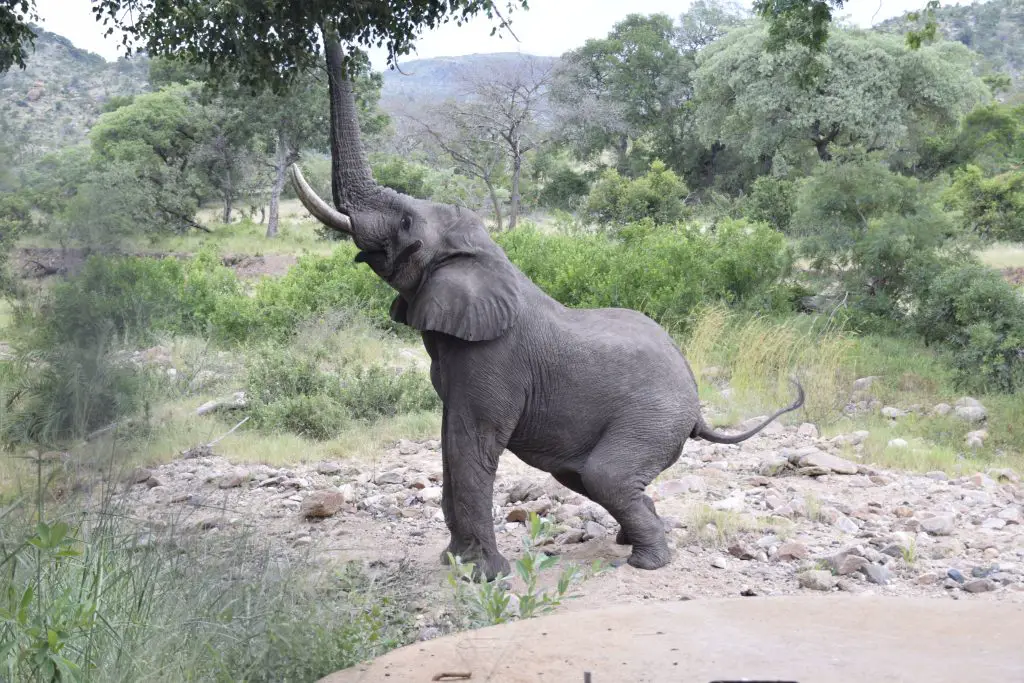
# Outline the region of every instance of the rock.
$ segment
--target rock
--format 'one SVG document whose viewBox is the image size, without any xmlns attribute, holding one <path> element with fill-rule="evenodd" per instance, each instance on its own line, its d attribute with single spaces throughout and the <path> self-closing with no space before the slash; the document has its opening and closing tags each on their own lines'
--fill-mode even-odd
<svg viewBox="0 0 1024 683">
<path fill-rule="evenodd" d="M 820 436 L 817 427 L 811 423 L 802 423 L 797 430 L 797 436 L 801 438 L 816 439 Z"/>
<path fill-rule="evenodd" d="M 247 480 L 249 475 L 248 471 L 242 468 L 235 468 L 235 469 L 223 475 L 218 482 L 218 487 L 222 489 L 227 489 L 239 487 Z"/>
<path fill-rule="evenodd" d="M 879 585 L 887 585 L 892 578 L 892 574 L 885 566 L 876 564 L 866 564 L 859 569 L 867 578 L 869 582 Z"/>
<path fill-rule="evenodd" d="M 949 480 L 948 476 L 945 472 L 941 471 L 929 471 L 925 476 L 933 480 L 941 482 L 945 482 Z"/>
<path fill-rule="evenodd" d="M 378 485 L 401 484 L 404 482 L 404 477 L 403 473 L 397 470 L 386 472 L 379 474 L 374 481 Z"/>
<path fill-rule="evenodd" d="M 688 475 L 678 479 L 670 480 L 660 483 L 657 489 L 659 494 L 665 497 L 670 497 L 690 493 L 706 492 L 707 486 L 705 481 L 702 477 L 694 475 Z"/>
<path fill-rule="evenodd" d="M 854 534 L 858 533 L 860 529 L 854 521 L 845 515 L 841 515 L 833 522 L 833 526 L 848 534 Z"/>
<path fill-rule="evenodd" d="M 421 449 L 421 447 L 418 443 L 404 439 L 403 439 L 398 442 L 398 451 L 400 455 L 416 455 Z"/>
<path fill-rule="evenodd" d="M 963 420 L 973 423 L 981 422 L 985 420 L 987 416 L 987 412 L 985 408 L 979 405 L 975 406 L 964 405 L 966 406 L 958 406 L 954 408 L 954 412 L 957 417 Z"/>
<path fill-rule="evenodd" d="M 905 439 L 899 438 L 890 439 L 887 443 L 887 446 L 891 448 L 905 449 L 910 445 Z"/>
<path fill-rule="evenodd" d="M 987 429 L 980 429 L 971 431 L 966 434 L 966 439 L 968 440 L 975 439 L 979 440 L 983 443 L 989 438 L 989 434 Z"/>
<path fill-rule="evenodd" d="M 899 408 L 891 406 L 884 406 L 880 411 L 882 416 L 890 419 L 894 419 L 905 416 L 907 412 Z"/>
<path fill-rule="evenodd" d="M 775 557 L 782 561 L 793 560 L 801 560 L 806 559 L 809 555 L 809 551 L 807 547 L 801 543 L 793 541 L 787 541 L 780 546 Z"/>
<path fill-rule="evenodd" d="M 744 544 L 737 542 L 729 546 L 728 551 L 731 556 L 741 560 L 755 560 L 758 556 L 758 552 L 748 547 Z"/>
<path fill-rule="evenodd" d="M 721 377 L 723 373 L 722 369 L 716 366 L 708 366 L 710 367 L 703 368 L 700 373 L 701 378 L 705 380 L 712 380 Z"/>
<path fill-rule="evenodd" d="M 428 641 L 440 637 L 442 633 L 441 629 L 435 626 L 427 626 L 419 630 L 418 641 Z"/>
<path fill-rule="evenodd" d="M 711 566 L 720 569 L 729 569 L 729 563 L 724 557 L 716 556 L 711 561 Z"/>
<path fill-rule="evenodd" d="M 553 502 L 545 497 L 512 508 L 506 516 L 506 520 L 510 522 L 527 522 L 531 513 L 535 513 L 539 516 L 544 516 L 550 509 Z"/>
<path fill-rule="evenodd" d="M 824 591 L 831 591 L 836 584 L 836 579 L 830 572 L 823 570 L 808 570 L 797 575 L 799 585 L 803 588 L 811 590 Z"/>
<path fill-rule="evenodd" d="M 959 584 L 964 584 L 966 579 L 960 571 L 954 568 L 948 569 L 946 574 L 949 578 L 953 580 Z"/>
<path fill-rule="evenodd" d="M 304 517 L 309 518 L 324 518 L 331 517 L 338 513 L 347 501 L 344 494 L 339 491 L 333 491 L 325 490 L 315 492 L 309 495 L 302 503 L 300 510 Z"/>
<path fill-rule="evenodd" d="M 971 436 L 969 433 L 965 439 L 965 447 L 974 450 L 978 450 L 984 447 L 984 440 L 976 436 Z"/>
<path fill-rule="evenodd" d="M 954 407 L 983 407 L 983 405 L 977 400 L 971 397 L 963 397 L 959 399 L 954 403 Z"/>
<path fill-rule="evenodd" d="M 859 430 L 852 433 L 840 435 L 832 438 L 828 443 L 838 446 L 855 446 L 861 444 L 870 436 L 870 432 L 863 430 Z"/>
<path fill-rule="evenodd" d="M 424 474 L 419 474 L 409 479 L 407 484 L 409 488 L 419 490 L 429 487 L 432 483 L 428 475 Z"/>
<path fill-rule="evenodd" d="M 339 464 L 331 462 L 320 462 L 317 467 L 317 472 L 324 475 L 328 476 L 340 474 L 342 472 L 342 468 Z"/>
<path fill-rule="evenodd" d="M 555 538 L 555 544 L 573 544 L 582 542 L 584 540 L 585 532 L 581 529 L 571 529 L 565 532 L 564 532 Z"/>
<path fill-rule="evenodd" d="M 844 551 L 825 559 L 826 564 L 839 576 L 846 576 L 859 571 L 865 566 L 870 564 L 867 559 L 850 551 Z"/>
<path fill-rule="evenodd" d="M 919 585 L 934 585 L 940 581 L 941 576 L 934 572 L 927 572 L 918 576 L 914 581 Z"/>
<path fill-rule="evenodd" d="M 248 404 L 244 390 L 234 393 L 231 398 L 219 399 L 206 402 L 197 409 L 197 415 L 204 415 L 223 410 L 229 410 L 245 408 Z"/>
<path fill-rule="evenodd" d="M 967 592 L 972 593 L 976 593 L 989 592 L 995 590 L 997 586 L 995 582 L 987 578 L 983 578 L 979 579 L 974 579 L 963 584 L 962 589 Z"/>
<path fill-rule="evenodd" d="M 835 473 L 849 475 L 856 474 L 858 470 L 858 466 L 854 463 L 850 461 L 815 449 L 817 452 L 802 455 L 799 460 L 800 467 L 819 467 Z"/>
<path fill-rule="evenodd" d="M 860 392 L 868 390 L 876 380 L 881 378 L 878 376 L 866 376 L 855 380 L 852 385 L 852 392 Z"/>
<path fill-rule="evenodd" d="M 130 476 L 130 481 L 134 484 L 139 484 L 146 483 L 153 475 L 153 471 L 145 468 L 139 467 L 132 472 Z"/>
<path fill-rule="evenodd" d="M 434 486 L 430 486 L 419 490 L 415 496 L 423 503 L 440 503 L 443 492 L 442 487 Z"/>
<path fill-rule="evenodd" d="M 986 529 L 999 530 L 1004 528 L 1007 524 L 1006 520 L 1001 519 L 997 518 L 988 518 L 983 521 L 980 526 Z"/>
<path fill-rule="evenodd" d="M 933 536 L 948 536 L 954 533 L 955 527 L 954 517 L 953 513 L 939 513 L 932 517 L 925 518 L 920 520 L 922 530 Z"/>
<path fill-rule="evenodd" d="M 1008 507 L 1001 510 L 997 513 L 997 518 L 1004 520 L 1012 524 L 1020 524 L 1022 519 L 1021 509 L 1018 507 Z"/>
<path fill-rule="evenodd" d="M 607 529 L 602 525 L 593 521 L 587 521 L 584 526 L 583 533 L 583 540 L 589 540 L 597 538 L 603 538 L 607 533 Z"/>
<path fill-rule="evenodd" d="M 712 509 L 720 511 L 732 511 L 737 512 L 743 510 L 745 507 L 745 498 L 742 492 L 712 503 L 711 504 Z"/>
<path fill-rule="evenodd" d="M 527 477 L 523 477 L 514 484 L 509 490 L 509 503 L 528 502 L 536 499 L 544 494 L 543 486 L 538 482 Z"/>
<path fill-rule="evenodd" d="M 953 411 L 953 407 L 946 403 L 939 403 L 932 407 L 931 414 L 937 416 L 945 416 L 949 414 Z"/>
<path fill-rule="evenodd" d="M 561 523 L 566 523 L 570 518 L 579 517 L 579 512 L 580 508 L 578 505 L 568 504 L 563 504 L 553 513 L 554 521 Z"/>
</svg>

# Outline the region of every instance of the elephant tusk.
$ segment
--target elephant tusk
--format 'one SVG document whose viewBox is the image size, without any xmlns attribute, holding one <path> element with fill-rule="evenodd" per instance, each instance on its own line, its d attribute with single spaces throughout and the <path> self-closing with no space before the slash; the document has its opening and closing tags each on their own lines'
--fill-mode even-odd
<svg viewBox="0 0 1024 683">
<path fill-rule="evenodd" d="M 309 186 L 297 164 L 293 164 L 290 168 L 293 185 L 301 202 L 311 215 L 330 228 L 351 235 L 352 231 L 351 219 L 328 204 Z"/>
</svg>

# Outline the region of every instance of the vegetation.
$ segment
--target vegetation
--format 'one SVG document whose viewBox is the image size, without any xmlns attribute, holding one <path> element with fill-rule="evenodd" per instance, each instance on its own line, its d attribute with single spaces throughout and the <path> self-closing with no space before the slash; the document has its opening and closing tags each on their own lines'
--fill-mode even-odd
<svg viewBox="0 0 1024 683">
<path fill-rule="evenodd" d="M 421 89 L 401 106 L 381 95 L 382 82 L 358 49 L 383 38 L 392 58 L 405 54 L 417 29 L 490 12 L 500 24 L 522 3 L 411 2 L 407 13 L 384 12 L 394 3 L 365 2 L 358 17 L 340 3 L 249 3 L 241 20 L 227 3 L 192 2 L 172 16 L 164 5 L 102 0 L 96 14 L 120 22 L 125 8 L 137 9 L 130 42 L 150 55 L 106 65 L 49 34 L 38 33 L 36 55 L 0 47 L 0 70 L 28 56 L 27 71 L 4 75 L 0 153 L 13 161 L 0 170 L 0 284 L 5 297 L 0 376 L 0 592 L 0 678 L 15 680 L 307 680 L 412 640 L 401 566 L 376 575 L 352 565 L 326 575 L 303 559 L 274 564 L 260 539 L 226 533 L 215 542 L 180 528 L 140 532 L 102 489 L 98 513 L 51 463 L 59 453 L 74 461 L 82 478 L 166 459 L 243 423 L 217 446 L 230 459 L 278 463 L 373 454 L 398 439 L 436 437 L 441 412 L 418 335 L 388 317 L 394 292 L 355 259 L 356 246 L 321 232 L 293 200 L 284 171 L 300 156 L 307 179 L 324 196 L 332 195 L 329 89 L 317 44 L 325 20 L 340 29 L 358 98 L 362 131 L 376 181 L 416 197 L 468 207 L 490 218 L 497 242 L 537 285 L 568 307 L 628 307 L 646 313 L 674 334 L 699 379 L 701 398 L 722 408 L 722 424 L 763 412 L 789 399 L 791 374 L 808 389 L 805 408 L 784 420 L 812 421 L 828 436 L 867 428 L 862 461 L 910 469 L 969 473 L 996 462 L 1024 465 L 1024 196 L 1024 119 L 1016 42 L 995 36 L 1021 33 L 1024 21 L 1008 0 L 923 11 L 869 32 L 833 24 L 839 0 L 756 2 L 753 15 L 721 2 L 700 0 L 679 17 L 634 14 L 555 61 L 502 55 L 500 68 L 430 68 L 447 74 L 445 97 L 427 103 Z M 463 628 L 530 617 L 558 607 L 589 572 L 569 565 L 560 574 L 540 546 L 555 529 L 535 517 L 509 583 L 468 586 L 472 568 L 455 562 L 450 577 Z M 898 422 L 849 409 L 853 381 L 877 375 L 871 393 L 889 406 L 929 406 L 970 394 L 985 403 L 989 437 L 978 450 L 964 447 L 967 422 L 923 410 Z M 757 521 L 700 506 L 692 514 L 693 542 L 724 544 Z M 25 1 L 0 12 L 0 35 L 22 36 L 33 5 Z M 30 76 L 64 70 L 41 100 L 29 100 Z M 195 414 L 206 400 L 228 403 L 210 415 Z M 264 258 L 284 267 L 245 269 Z M 910 442 L 905 450 L 886 447 L 897 436 Z M 244 405 L 224 398 L 244 391 Z"/>
</svg>

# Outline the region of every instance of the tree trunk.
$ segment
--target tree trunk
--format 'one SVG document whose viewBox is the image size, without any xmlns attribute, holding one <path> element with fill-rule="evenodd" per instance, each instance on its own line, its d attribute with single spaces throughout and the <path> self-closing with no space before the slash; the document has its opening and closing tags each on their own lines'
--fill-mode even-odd
<svg viewBox="0 0 1024 683">
<path fill-rule="evenodd" d="M 495 213 L 498 233 L 503 230 L 503 219 L 501 211 L 500 203 L 493 185 L 489 179 L 484 179 L 486 185 L 492 202 L 493 209 Z"/>
<path fill-rule="evenodd" d="M 323 32 L 329 89 L 331 122 L 330 131 L 330 141 L 332 160 L 332 197 L 337 208 L 341 210 L 362 206 L 378 192 L 379 188 L 375 183 L 361 142 L 356 104 L 351 81 L 344 75 L 345 59 L 341 45 L 335 33 L 326 26 Z"/>
<path fill-rule="evenodd" d="M 516 229 L 521 197 L 520 194 L 520 180 L 522 164 L 522 156 L 518 143 L 514 149 L 513 164 L 512 187 L 508 230 Z"/>
<path fill-rule="evenodd" d="M 629 176 L 628 159 L 628 146 L 629 140 L 627 135 L 620 135 L 616 143 L 615 148 L 617 159 L 616 163 L 618 172 L 622 175 Z"/>
<path fill-rule="evenodd" d="M 232 179 L 230 171 L 225 174 L 225 187 L 223 195 L 224 204 L 223 217 L 223 224 L 230 224 L 231 220 L 233 204 L 232 197 L 233 194 Z"/>
<path fill-rule="evenodd" d="M 273 238 L 278 234 L 279 220 L 279 208 L 280 198 L 286 182 L 286 170 L 290 161 L 287 146 L 279 133 L 276 141 L 275 160 L 274 170 L 275 174 L 274 181 L 271 188 L 269 218 L 267 226 L 266 237 Z"/>
<path fill-rule="evenodd" d="M 267 209 L 266 207 L 261 205 L 260 208 L 260 215 L 259 224 L 263 224 L 266 220 L 266 215 Z"/>
</svg>

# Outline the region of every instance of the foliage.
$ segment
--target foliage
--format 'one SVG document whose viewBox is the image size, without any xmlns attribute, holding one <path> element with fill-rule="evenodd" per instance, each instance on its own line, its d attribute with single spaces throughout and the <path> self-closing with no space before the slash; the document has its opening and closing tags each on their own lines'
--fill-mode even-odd
<svg viewBox="0 0 1024 683">
<path fill-rule="evenodd" d="M 751 192 L 746 202 L 745 213 L 751 220 L 760 221 L 767 223 L 776 229 L 784 232 L 788 230 L 795 207 L 797 185 L 795 181 L 773 176 L 763 176 L 755 180 L 751 187 Z"/>
<path fill-rule="evenodd" d="M 959 222 L 962 229 L 986 240 L 1024 241 L 1024 170 L 1011 171 L 986 179 L 981 169 L 971 164 L 954 174 L 954 181 L 946 194 L 947 203 L 959 212 Z"/>
<path fill-rule="evenodd" d="M 515 561 L 515 574 L 524 584 L 524 592 L 512 592 L 505 584 L 511 576 L 500 576 L 489 582 L 477 583 L 473 582 L 474 566 L 448 553 L 450 568 L 447 577 L 457 603 L 468 612 L 468 620 L 471 627 L 495 625 L 518 619 L 527 619 L 554 611 L 564 600 L 577 597 L 569 592 L 575 585 L 603 571 L 605 566 L 598 560 L 587 570 L 574 563 L 569 564 L 563 568 L 553 590 L 542 590 L 538 585 L 543 573 L 558 564 L 558 558 L 537 549 L 553 537 L 553 524 L 531 511 L 527 524 L 527 536 L 524 540 L 523 556 Z"/>
<path fill-rule="evenodd" d="M 784 280 L 790 273 L 792 262 L 783 235 L 762 224 L 724 219 L 711 232 L 687 225 L 656 226 L 648 222 L 622 227 L 617 238 L 604 235 L 548 235 L 527 227 L 496 237 L 513 262 L 553 298 L 570 307 L 622 307 L 640 310 L 663 324 L 684 326 L 690 313 L 707 300 L 721 300 L 770 309 L 791 307 Z"/>
<path fill-rule="evenodd" d="M 362 365 L 346 363 L 333 363 L 319 351 L 303 352 L 281 345 L 269 345 L 259 349 L 253 355 L 247 374 L 247 397 L 251 404 L 254 426 L 270 430 L 293 432 L 311 439 L 326 440 L 334 438 L 353 420 L 369 422 L 406 413 L 433 410 L 439 408 L 439 400 L 428 379 L 419 371 L 399 371 L 376 364 Z"/>
<path fill-rule="evenodd" d="M 350 563 L 324 575 L 298 561 L 280 563 L 265 545 L 234 531 L 223 541 L 196 543 L 175 528 L 141 537 L 123 521 L 126 513 L 106 502 L 94 516 L 59 513 L 33 523 L 16 505 L 0 514 L 0 678 L 11 681 L 232 680 L 262 681 L 313 680 L 407 643 L 413 630 L 401 605 L 399 576 L 393 571 L 372 578 Z"/>
<path fill-rule="evenodd" d="M 907 292 L 909 271 L 919 259 L 926 259 L 952 235 L 952 226 L 947 217 L 937 209 L 931 191 L 918 180 L 893 173 L 876 161 L 865 159 L 841 164 L 821 165 L 816 173 L 802 182 L 796 196 L 796 209 L 791 221 L 791 231 L 802 238 L 802 250 L 819 269 L 840 271 L 856 301 L 870 312 L 898 318 Z"/>
<path fill-rule="evenodd" d="M 38 19 L 34 0 L 5 0 L 0 6 L 0 74 L 15 66 L 24 69 L 26 64 L 27 50 L 34 44 L 35 33 L 30 27 L 30 23 Z"/>
<path fill-rule="evenodd" d="M 911 319 L 914 327 L 927 343 L 942 342 L 954 350 L 954 360 L 962 381 L 969 386 L 1012 392 L 1024 387 L 1024 297 L 996 272 L 973 260 L 950 263 L 937 273 L 925 273 L 916 284 L 919 307 Z"/>
<path fill-rule="evenodd" d="M 671 224 L 680 221 L 686 213 L 685 201 L 688 191 L 684 183 L 660 160 L 656 160 L 645 175 L 634 180 L 625 179 L 615 169 L 608 169 L 594 185 L 588 197 L 584 210 L 588 216 L 602 225 L 619 225 L 649 219 L 658 224 Z"/>
<path fill-rule="evenodd" d="M 492 0 L 461 0 L 445 3 L 423 0 L 405 3 L 399 11 L 387 0 L 375 0 L 355 6 L 330 0 L 315 0 L 303 3 L 300 9 L 291 4 L 270 1 L 211 3 L 200 0 L 189 0 L 170 5 L 144 3 L 137 0 L 98 0 L 92 8 L 97 19 L 109 26 L 108 33 L 121 28 L 127 50 L 135 47 L 155 56 L 175 55 L 189 62 L 206 65 L 213 78 L 234 77 L 244 86 L 272 85 L 275 90 L 283 89 L 296 77 L 317 64 L 321 55 L 323 26 L 335 31 L 339 41 L 354 52 L 360 47 L 386 46 L 390 64 L 410 51 L 413 39 L 424 29 L 432 29 L 453 19 L 460 25 L 481 13 L 490 18 L 503 14 Z M 527 3 L 508 0 L 503 11 L 506 15 Z"/>
<path fill-rule="evenodd" d="M 739 149 L 750 161 L 765 161 L 780 156 L 799 168 L 812 153 L 825 162 L 832 158 L 834 145 L 852 145 L 896 154 L 917 130 L 931 126 L 949 126 L 989 96 L 986 86 L 970 72 L 971 55 L 964 47 L 946 42 L 909 51 L 896 37 L 860 31 L 833 31 L 819 59 L 822 73 L 811 89 L 793 77 L 804 68 L 805 51 L 793 46 L 777 53 L 768 50 L 768 34 L 762 24 L 736 29 L 701 53 L 694 76 L 697 98 L 696 125 L 705 144 L 717 142 Z"/>
</svg>

